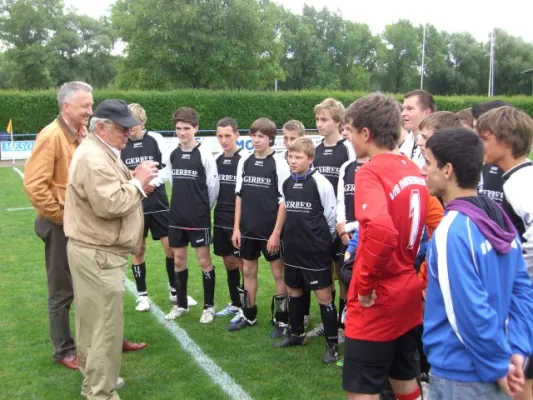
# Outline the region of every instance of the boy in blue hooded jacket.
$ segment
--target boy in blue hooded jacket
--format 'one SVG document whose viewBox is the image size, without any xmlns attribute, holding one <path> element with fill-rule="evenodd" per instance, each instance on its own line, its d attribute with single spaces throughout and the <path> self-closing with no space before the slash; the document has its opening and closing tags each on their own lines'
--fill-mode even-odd
<svg viewBox="0 0 533 400">
<path fill-rule="evenodd" d="M 462 128 L 451 128 L 439 131 L 427 141 L 425 156 L 428 188 L 432 195 L 441 197 L 446 205 L 446 214 L 437 229 L 428 250 L 428 284 L 423 339 L 425 352 L 432 367 L 430 382 L 430 399 L 506 399 L 523 391 L 525 358 L 532 352 L 530 339 L 533 335 L 533 288 L 524 263 L 520 241 L 511 221 L 499 206 L 488 197 L 476 195 L 476 188 L 483 165 L 483 145 L 477 134 Z"/>
</svg>

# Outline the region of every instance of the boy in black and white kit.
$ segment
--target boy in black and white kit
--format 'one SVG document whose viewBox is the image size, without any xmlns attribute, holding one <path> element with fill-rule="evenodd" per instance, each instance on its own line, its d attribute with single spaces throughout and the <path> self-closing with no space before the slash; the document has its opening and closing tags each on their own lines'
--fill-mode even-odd
<svg viewBox="0 0 533 400">
<path fill-rule="evenodd" d="M 285 332 L 288 321 L 288 304 L 283 272 L 283 248 L 281 242 L 281 234 L 285 216 L 284 208 L 279 206 L 282 200 L 281 185 L 290 174 L 288 166 L 282 155 L 276 154 L 271 148 L 275 140 L 277 130 L 274 122 L 263 117 L 253 122 L 250 132 L 255 152 L 245 160 L 240 160 L 237 172 L 235 218 L 233 238 L 233 245 L 239 249 L 243 262 L 244 288 L 242 310 L 237 319 L 227 328 L 231 331 L 236 331 L 256 324 L 257 310 L 256 304 L 258 259 L 261 253 L 270 263 L 276 287 L 276 294 L 273 298 L 275 328 L 271 336 L 272 338 L 281 337 Z"/>
<path fill-rule="evenodd" d="M 215 255 L 222 257 L 227 271 L 227 280 L 231 302 L 222 310 L 216 313 L 217 317 L 237 314 L 242 307 L 239 290 L 240 282 L 240 270 L 242 270 L 242 260 L 238 249 L 233 246 L 232 240 L 235 212 L 235 192 L 237 167 L 240 160 L 245 160 L 250 154 L 236 145 L 239 134 L 236 121 L 228 116 L 218 121 L 216 128 L 216 136 L 223 151 L 215 157 L 220 185 L 220 190 L 214 212 L 214 233 L 213 238 Z"/>
<path fill-rule="evenodd" d="M 344 106 L 338 101 L 331 98 L 327 98 L 319 104 L 315 106 L 314 110 L 317 130 L 324 138 L 322 142 L 316 148 L 316 153 L 314 162 L 314 166 L 332 185 L 336 195 L 338 186 L 340 167 L 349 160 L 355 160 L 355 155 L 351 143 L 340 135 L 340 130 L 344 120 Z M 335 266 L 335 272 L 338 277 L 340 273 L 341 259 L 341 240 L 337 237 L 333 245 L 331 258 Z M 339 320 L 345 306 L 346 293 L 345 284 L 339 279 L 340 296 L 339 307 Z M 319 325 L 308 333 L 309 337 L 320 336 L 324 333 L 323 326 Z"/>
<path fill-rule="evenodd" d="M 335 215 L 336 201 L 333 185 L 315 169 L 310 168 L 314 158 L 315 150 L 313 142 L 307 138 L 299 138 L 289 146 L 289 160 L 291 176 L 283 182 L 283 206 L 286 210 L 286 215 L 284 228 L 285 278 L 290 301 L 289 312 L 289 334 L 274 346 L 279 348 L 305 344 L 307 340 L 304 330 L 304 321 L 305 307 L 304 290 L 314 291 L 319 303 L 326 339 L 326 350 L 322 361 L 327 364 L 338 361 L 338 337 L 337 314 L 332 295 L 333 282 L 331 271 L 331 249 L 335 233 Z"/>
<path fill-rule="evenodd" d="M 204 295 L 204 309 L 199 323 L 212 323 L 214 316 L 215 271 L 210 257 L 211 229 L 211 217 L 210 212 L 218 196 L 219 184 L 216 163 L 209 149 L 199 143 L 195 139 L 195 134 L 198 129 L 198 116 L 195 110 L 191 108 L 179 108 L 173 115 L 179 146 L 171 153 L 168 163 L 172 171 L 172 192 L 169 219 L 169 242 L 174 256 L 177 303 L 165 318 L 174 319 L 187 314 L 189 310 L 187 295 L 188 270 L 187 265 L 188 243 L 195 249 L 199 264 L 202 271 Z"/>
<path fill-rule="evenodd" d="M 153 240 L 160 240 L 166 257 L 165 261 L 169 284 L 170 300 L 176 303 L 176 294 L 174 286 L 174 262 L 173 255 L 168 243 L 168 219 L 169 203 L 165 188 L 165 182 L 169 180 L 169 170 L 164 168 L 163 160 L 168 159 L 168 151 L 162 136 L 158 133 L 144 130 L 147 119 L 146 112 L 139 104 L 133 103 L 128 106 L 133 116 L 139 120 L 142 124 L 132 128 L 132 134 L 129 138 L 125 148 L 121 152 L 121 159 L 130 170 L 134 170 L 141 162 L 148 160 L 158 162 L 159 175 L 143 188 L 148 197 L 143 199 L 144 221 L 144 232 L 140 255 L 133 256 L 132 269 L 139 295 L 137 302 L 136 310 L 141 312 L 150 310 L 150 305 L 146 283 L 146 266 L 145 262 L 146 238 L 150 229 Z M 195 305 L 194 299 L 190 298 L 188 303 Z"/>
</svg>

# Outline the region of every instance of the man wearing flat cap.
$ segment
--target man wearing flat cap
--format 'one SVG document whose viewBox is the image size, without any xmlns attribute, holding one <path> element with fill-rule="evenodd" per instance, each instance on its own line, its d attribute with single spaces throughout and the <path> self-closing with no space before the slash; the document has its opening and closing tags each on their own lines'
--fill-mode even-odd
<svg viewBox="0 0 533 400">
<path fill-rule="evenodd" d="M 67 253 L 73 279 L 76 323 L 76 333 L 79 369 L 84 376 L 82 395 L 89 399 L 119 399 L 116 389 L 125 383 L 119 377 L 123 336 L 123 297 L 125 272 L 127 267 L 127 255 L 139 253 L 143 231 L 143 218 L 142 199 L 146 196 L 142 188 L 157 175 L 156 162 L 143 162 L 131 173 L 121 160 L 120 152 L 126 145 L 132 127 L 141 124 L 131 114 L 126 103 L 121 100 L 104 100 L 96 109 L 90 123 L 89 134 L 75 152 L 69 171 L 64 212 L 64 230 L 68 238 Z"/>
</svg>

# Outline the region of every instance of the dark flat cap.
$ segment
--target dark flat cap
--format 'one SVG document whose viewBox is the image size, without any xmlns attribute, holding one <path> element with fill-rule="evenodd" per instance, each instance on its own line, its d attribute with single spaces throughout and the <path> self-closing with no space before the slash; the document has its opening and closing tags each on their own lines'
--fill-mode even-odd
<svg viewBox="0 0 533 400">
<path fill-rule="evenodd" d="M 141 124 L 131 113 L 127 105 L 123 100 L 113 99 L 109 99 L 101 102 L 97 107 L 93 115 L 94 117 L 101 118 L 105 118 L 109 119 L 113 121 L 117 124 L 121 126 L 126 128 L 130 128 Z"/>
</svg>

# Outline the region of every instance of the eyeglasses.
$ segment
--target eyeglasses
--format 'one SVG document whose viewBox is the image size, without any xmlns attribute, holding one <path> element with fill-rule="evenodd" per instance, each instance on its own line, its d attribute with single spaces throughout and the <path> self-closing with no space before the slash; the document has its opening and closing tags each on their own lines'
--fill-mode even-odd
<svg viewBox="0 0 533 400">
<path fill-rule="evenodd" d="M 124 135 L 129 134 L 131 131 L 131 127 L 123 127 L 113 122 L 110 126 L 112 126 L 114 130 L 119 132 Z"/>
</svg>

